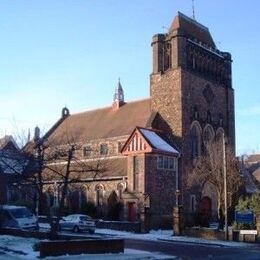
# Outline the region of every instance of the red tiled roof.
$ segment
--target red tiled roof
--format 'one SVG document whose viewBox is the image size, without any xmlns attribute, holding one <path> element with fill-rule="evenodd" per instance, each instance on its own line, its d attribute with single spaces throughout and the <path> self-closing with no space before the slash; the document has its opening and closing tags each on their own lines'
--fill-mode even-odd
<svg viewBox="0 0 260 260">
<path fill-rule="evenodd" d="M 250 154 L 252 155 L 247 155 L 249 156 L 245 159 L 246 163 L 250 164 L 257 163 L 259 162 L 260 164 L 260 154 Z"/>
<path fill-rule="evenodd" d="M 149 121 L 153 115 L 150 104 L 150 99 L 147 99 L 131 102 L 125 104 L 117 110 L 113 110 L 112 107 L 108 107 L 76 114 L 69 116 L 60 123 L 56 129 L 52 130 L 50 135 L 48 137 L 49 144 L 55 145 L 68 143 L 68 140 L 75 142 L 85 142 L 90 140 L 114 137 L 128 135 L 130 135 L 133 130 L 136 126 L 149 127 L 151 122 Z"/>
<path fill-rule="evenodd" d="M 257 182 L 260 183 L 260 165 L 259 168 L 252 173 Z"/>
<path fill-rule="evenodd" d="M 178 12 L 178 14 L 175 18 L 169 30 L 169 32 L 180 30 L 186 35 L 197 39 L 202 42 L 210 46 L 215 47 L 215 44 L 209 31 L 208 28 L 199 23 L 193 19 L 188 17 L 180 12 Z"/>
</svg>

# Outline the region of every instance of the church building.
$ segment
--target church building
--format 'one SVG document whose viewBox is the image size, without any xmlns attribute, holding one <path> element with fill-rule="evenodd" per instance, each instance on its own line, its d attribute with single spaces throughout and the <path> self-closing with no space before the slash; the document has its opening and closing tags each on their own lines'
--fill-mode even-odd
<svg viewBox="0 0 260 260">
<path fill-rule="evenodd" d="M 174 206 L 182 204 L 185 211 L 196 212 L 199 195 L 195 192 L 187 192 L 184 186 L 190 167 L 195 159 L 202 154 L 205 148 L 205 144 L 224 132 L 230 144 L 235 148 L 234 94 L 232 83 L 231 67 L 232 61 L 230 53 L 218 50 L 207 27 L 179 12 L 174 19 L 167 33 L 154 35 L 152 39 L 152 55 L 153 69 L 150 76 L 150 98 L 129 102 L 124 99 L 124 91 L 120 81 L 116 87 L 112 104 L 107 107 L 75 114 L 71 114 L 67 108 L 63 108 L 61 118 L 42 138 L 49 146 L 57 148 L 72 143 L 79 144 L 77 152 L 80 160 L 90 164 L 96 161 L 106 165 L 105 170 L 97 174 L 92 173 L 86 174 L 71 185 L 70 194 L 75 199 L 67 205 L 80 211 L 84 202 L 90 202 L 100 209 L 100 214 L 104 217 L 108 216 L 114 202 L 121 203 L 121 211 L 117 218 L 121 220 L 138 221 L 148 219 L 150 227 L 165 226 L 172 222 L 172 211 Z M 209 187 L 199 193 L 213 213 L 217 208 Z M 54 190 L 53 185 L 59 183 L 58 177 L 53 179 L 44 185 L 45 192 L 49 192 L 49 207 L 54 202 L 50 199 Z"/>
</svg>

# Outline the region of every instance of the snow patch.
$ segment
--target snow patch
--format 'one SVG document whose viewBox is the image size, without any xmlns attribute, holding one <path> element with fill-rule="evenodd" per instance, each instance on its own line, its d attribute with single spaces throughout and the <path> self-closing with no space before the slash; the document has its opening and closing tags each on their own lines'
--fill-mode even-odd
<svg viewBox="0 0 260 260">
<path fill-rule="evenodd" d="M 147 129 L 140 129 L 140 130 L 145 137 L 149 140 L 153 147 L 160 150 L 177 154 L 179 154 L 179 152 L 171 146 L 159 136 L 154 132 Z"/>
</svg>

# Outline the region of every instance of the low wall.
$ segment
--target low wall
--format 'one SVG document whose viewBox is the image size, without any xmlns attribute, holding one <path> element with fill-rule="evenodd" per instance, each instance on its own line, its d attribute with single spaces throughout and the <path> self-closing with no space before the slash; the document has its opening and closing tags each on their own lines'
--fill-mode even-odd
<svg viewBox="0 0 260 260">
<path fill-rule="evenodd" d="M 49 239 L 50 234 L 46 232 L 32 231 L 27 231 L 19 229 L 13 228 L 0 228 L 0 234 L 3 235 L 8 235 L 24 237 L 31 237 L 41 239 Z"/>
<path fill-rule="evenodd" d="M 31 237 L 39 239 L 43 239 L 58 240 L 56 239 L 62 240 L 66 240 L 79 239 L 79 236 L 71 234 L 51 234 L 50 232 L 36 231 L 23 230 L 14 228 L 0 228 L 0 235 L 9 235 L 23 237 Z M 91 235 L 86 234 L 84 237 L 85 240 L 89 239 L 93 239 L 93 236 Z"/>
<path fill-rule="evenodd" d="M 226 232 L 217 230 L 205 228 L 186 228 L 183 230 L 183 234 L 189 236 L 202 238 L 206 239 L 217 240 L 225 240 L 225 233 Z"/>
<path fill-rule="evenodd" d="M 139 233 L 141 232 L 141 223 L 139 222 L 118 221 L 105 221 L 101 220 L 97 222 L 96 225 L 97 228 L 106 229 L 118 230 Z"/>
<path fill-rule="evenodd" d="M 40 253 L 40 257 L 55 256 L 65 255 L 68 254 L 72 255 L 83 254 L 92 254 L 113 253 L 117 253 L 124 252 L 124 239 L 109 239 L 107 240 L 74 240 L 68 241 L 64 240 L 54 241 L 41 241 L 39 245 Z"/>
</svg>

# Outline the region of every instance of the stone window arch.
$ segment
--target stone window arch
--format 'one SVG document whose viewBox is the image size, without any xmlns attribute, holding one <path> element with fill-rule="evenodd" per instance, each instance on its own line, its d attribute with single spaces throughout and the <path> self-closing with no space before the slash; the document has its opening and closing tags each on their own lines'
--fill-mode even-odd
<svg viewBox="0 0 260 260">
<path fill-rule="evenodd" d="M 191 150 L 192 158 L 197 158 L 201 153 L 201 133 L 202 133 L 200 125 L 197 121 L 194 121 L 191 126 L 190 130 L 191 140 Z"/>
</svg>

